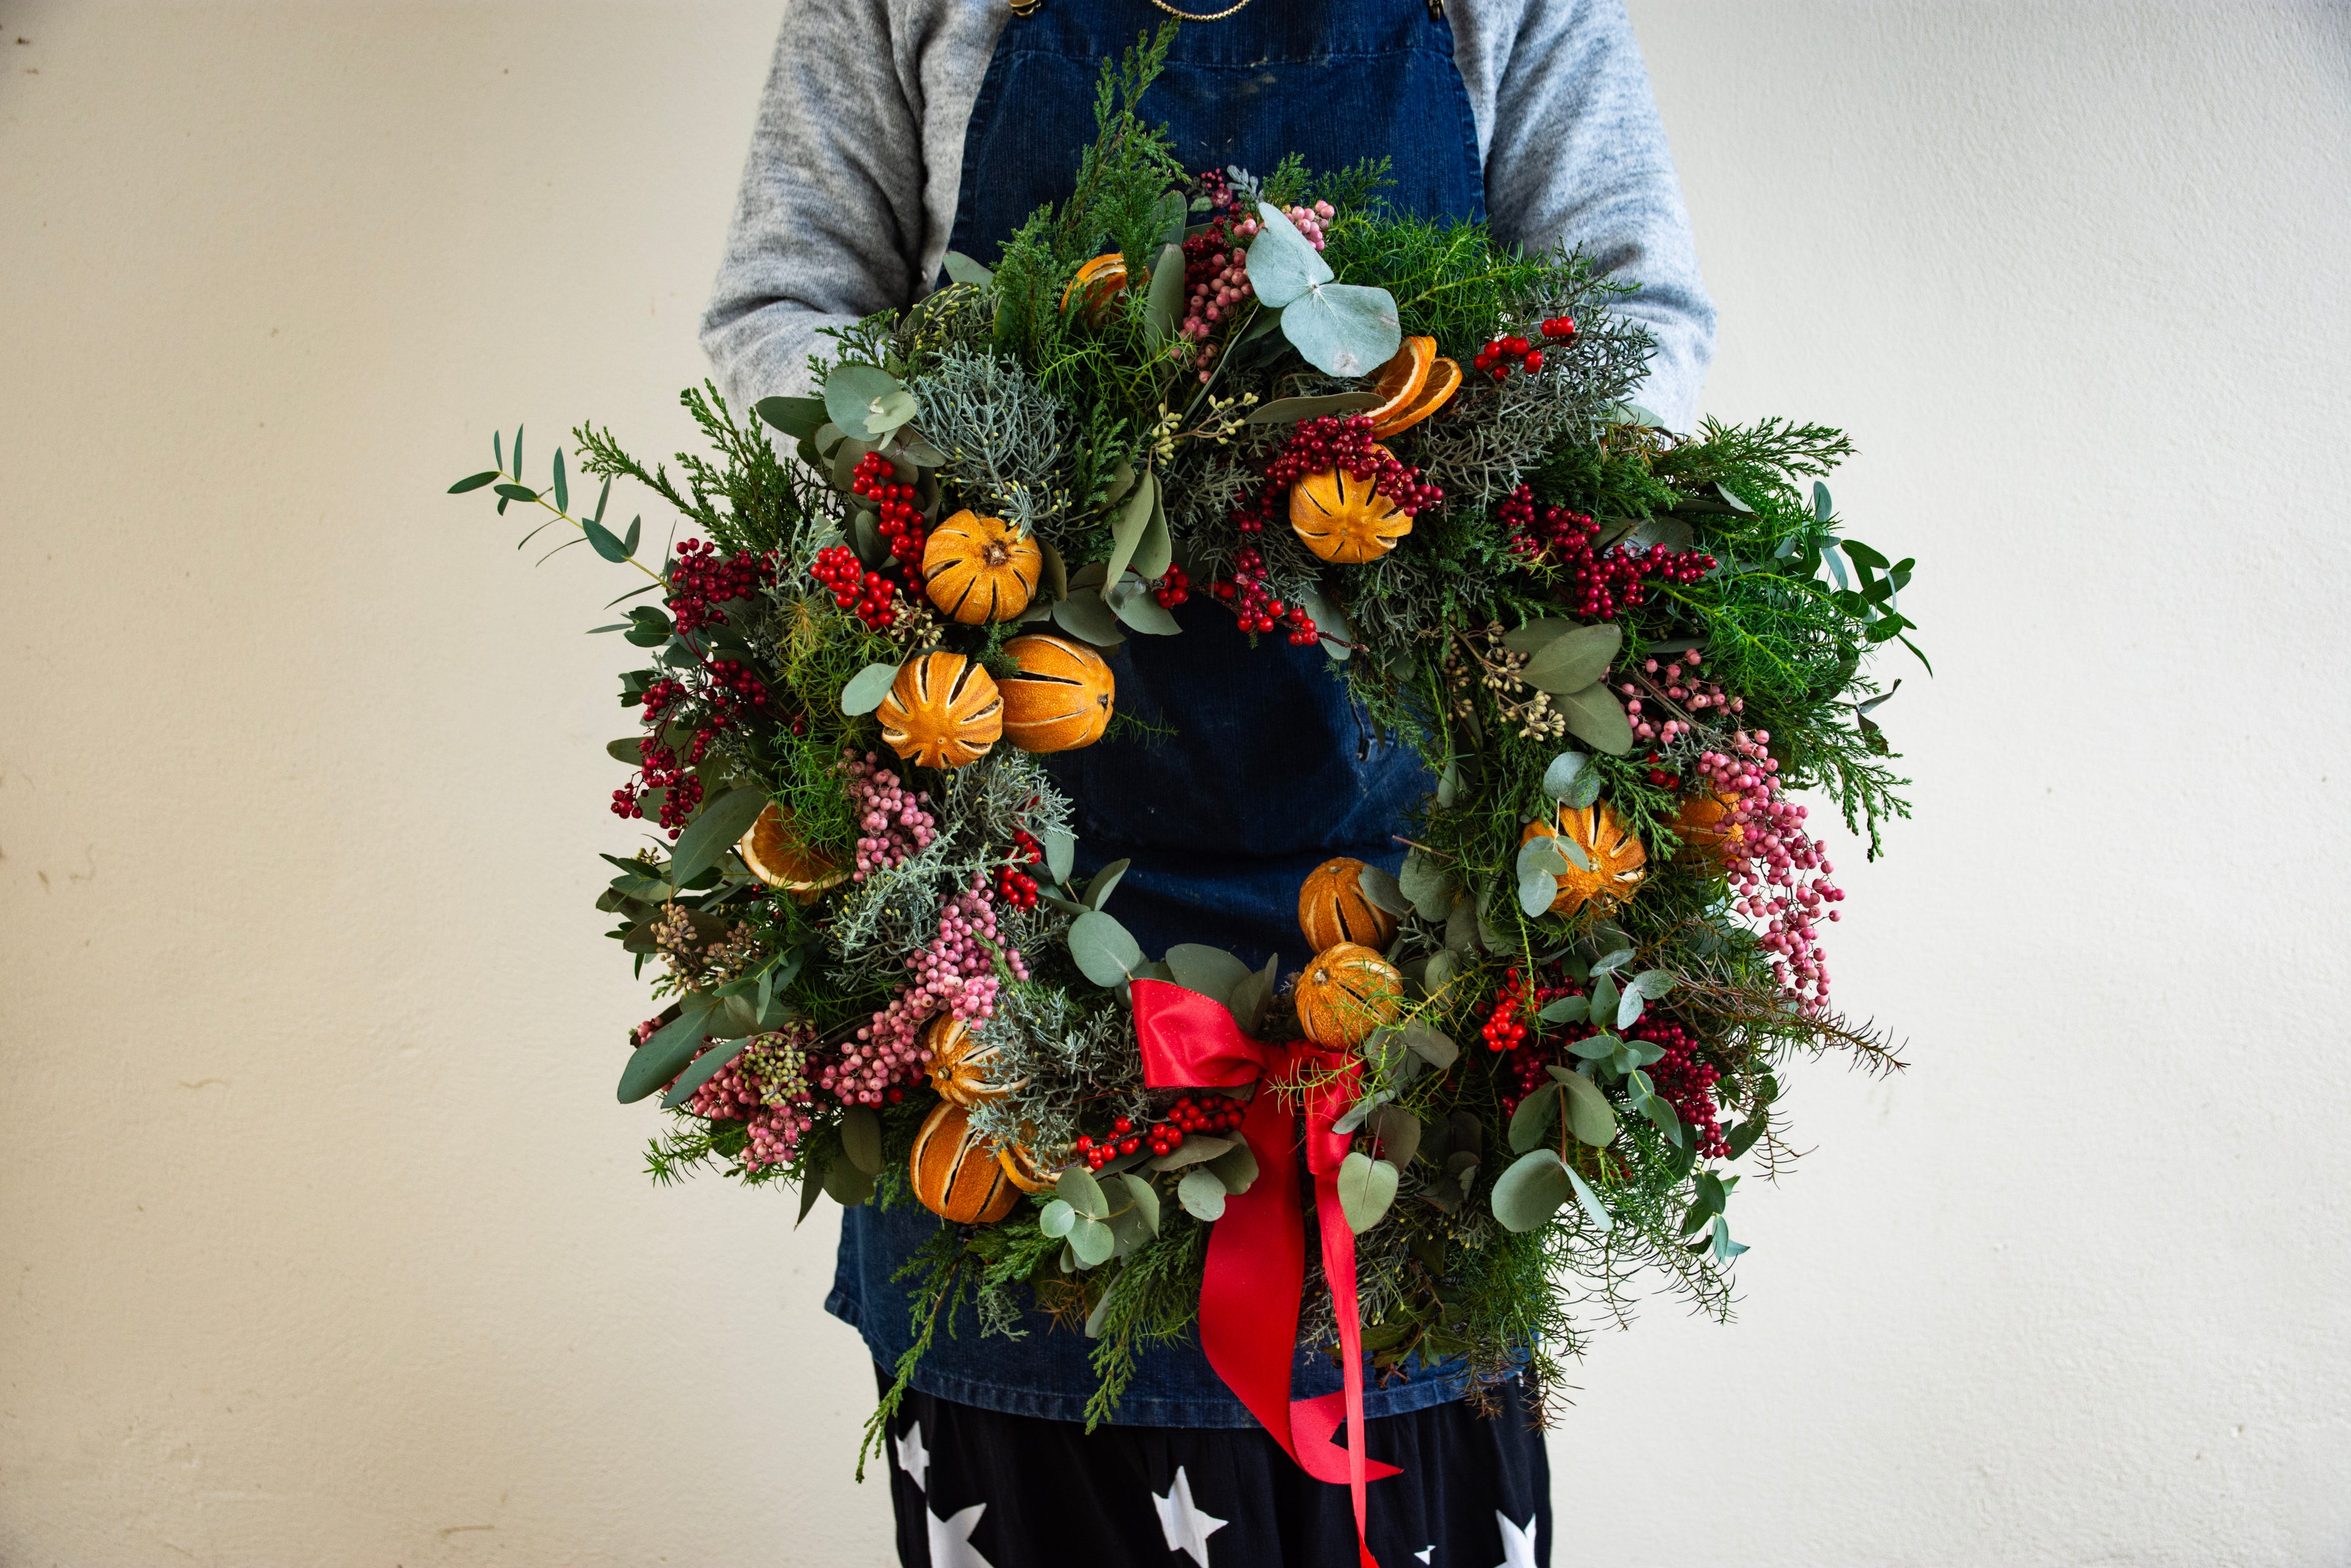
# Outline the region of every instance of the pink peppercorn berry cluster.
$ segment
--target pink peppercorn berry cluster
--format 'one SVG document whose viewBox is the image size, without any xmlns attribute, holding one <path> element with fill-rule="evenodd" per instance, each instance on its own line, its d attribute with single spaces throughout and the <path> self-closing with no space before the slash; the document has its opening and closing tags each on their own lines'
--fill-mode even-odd
<svg viewBox="0 0 2351 1568">
<path fill-rule="evenodd" d="M 1218 1135 L 1238 1131 L 1247 1108 L 1228 1096 L 1205 1092 L 1182 1094 L 1168 1109 L 1165 1119 L 1138 1131 L 1132 1117 L 1116 1118 L 1110 1135 L 1099 1141 L 1087 1134 L 1077 1137 L 1072 1149 L 1095 1172 L 1120 1155 L 1137 1154 L 1146 1148 L 1156 1157 L 1174 1153 L 1188 1134 Z"/>
<path fill-rule="evenodd" d="M 1212 375 L 1209 367 L 1218 347 L 1210 340 L 1227 317 L 1238 306 L 1254 297 L 1246 276 L 1246 251 L 1234 244 L 1227 217 L 1214 219 L 1202 234 L 1186 238 L 1181 244 L 1185 257 L 1186 312 L 1177 331 L 1196 346 L 1197 378 L 1204 382 Z"/>
<path fill-rule="evenodd" d="M 804 1071 L 807 1053 L 816 1036 L 813 1029 L 804 1023 L 758 1039 L 695 1091 L 685 1110 L 706 1120 L 743 1121 L 749 1140 L 738 1157 L 745 1172 L 755 1173 L 767 1166 L 789 1164 L 798 1143 L 814 1123 Z"/>
<path fill-rule="evenodd" d="M 893 624 L 897 617 L 896 585 L 879 573 L 865 570 L 852 550 L 845 546 L 831 546 L 819 552 L 809 574 L 831 592 L 837 605 L 855 614 L 870 630 L 881 631 Z"/>
<path fill-rule="evenodd" d="M 1675 551 L 1659 543 L 1641 552 L 1620 545 L 1597 553 L 1593 547 L 1600 528 L 1591 517 L 1552 505 L 1538 509 L 1531 487 L 1522 484 L 1496 507 L 1497 517 L 1511 533 L 1510 550 L 1531 565 L 1553 566 L 1566 571 L 1561 602 L 1587 619 L 1610 620 L 1646 602 L 1647 582 L 1694 583 L 1717 567 L 1716 558 L 1700 550 Z"/>
<path fill-rule="evenodd" d="M 1659 1046 L 1666 1054 L 1646 1069 L 1658 1093 L 1694 1134 L 1695 1151 L 1702 1158 L 1726 1158 L 1730 1154 L 1712 1091 L 1721 1076 L 1718 1069 L 1699 1055 L 1699 1041 L 1680 1025 L 1670 1021 L 1646 1019 L 1626 1033 L 1626 1038 Z"/>
<path fill-rule="evenodd" d="M 1803 827 L 1807 809 L 1783 798 L 1778 782 L 1779 762 L 1769 754 L 1770 732 L 1740 730 L 1734 737 L 1731 752 L 1706 751 L 1695 765 L 1704 785 L 1729 800 L 1722 829 L 1735 824 L 1741 830 L 1729 872 L 1735 912 L 1764 923 L 1760 943 L 1771 955 L 1776 978 L 1802 1006 L 1813 1010 L 1826 1006 L 1830 978 L 1817 935 L 1817 922 L 1840 918 L 1834 906 L 1845 894 L 1831 881 L 1834 865 Z"/>
<path fill-rule="evenodd" d="M 873 873 L 894 866 L 930 843 L 936 835 L 936 818 L 929 811 L 927 793 L 908 790 L 894 772 L 880 764 L 876 754 L 844 751 L 840 766 L 859 833 L 852 881 L 862 882 Z"/>
<path fill-rule="evenodd" d="M 1727 695 L 1717 683 L 1700 678 L 1704 659 L 1697 649 L 1661 661 L 1652 656 L 1642 663 L 1641 671 L 1671 703 L 1691 716 L 1713 712 L 1736 716 L 1743 711 L 1743 699 Z M 1636 739 L 1668 746 L 1693 730 L 1692 723 L 1675 717 L 1662 718 L 1647 710 L 1646 700 L 1635 684 L 1628 682 L 1623 685 L 1627 717 Z M 1666 782 L 1653 777 L 1652 783 Z"/>
<path fill-rule="evenodd" d="M 1253 634 L 1275 631 L 1278 623 L 1285 629 L 1290 643 L 1301 646 L 1313 644 L 1320 634 L 1316 624 L 1301 605 L 1287 605 L 1273 597 L 1267 584 L 1268 572 L 1259 552 L 1252 547 L 1242 547 L 1235 555 L 1228 577 L 1211 582 L 1211 593 L 1235 610 L 1241 631 Z"/>
<path fill-rule="evenodd" d="M 923 1027 L 942 1011 L 968 1023 L 992 1017 L 1000 982 L 994 965 L 998 956 L 1014 978 L 1026 981 L 1030 974 L 1019 949 L 1000 943 L 994 904 L 982 879 L 976 876 L 969 889 L 956 896 L 941 914 L 937 936 L 921 952 L 904 960 L 915 977 L 844 1044 L 840 1059 L 821 1068 L 819 1084 L 846 1103 L 873 1105 L 902 1101 L 905 1084 L 918 1080 L 930 1055 L 922 1043 Z"/>
<path fill-rule="evenodd" d="M 915 505 L 916 486 L 898 481 L 893 463 L 878 453 L 867 453 L 852 469 L 852 489 L 856 495 L 875 501 L 878 507 L 877 530 L 888 542 L 892 557 L 912 565 L 920 564 L 927 539 L 920 508 Z"/>
<path fill-rule="evenodd" d="M 1033 909 L 1039 902 L 1040 885 L 1036 879 L 1019 868 L 1041 862 L 1043 852 L 1040 842 L 1024 829 L 1015 829 L 1011 858 L 1014 863 L 998 868 L 997 874 L 997 896 L 1007 904 L 1016 908 Z"/>
<path fill-rule="evenodd" d="M 1343 469 L 1357 481 L 1372 480 L 1374 490 L 1404 514 L 1414 517 L 1442 503 L 1443 490 L 1421 478 L 1421 469 L 1406 467 L 1374 438 L 1372 421 L 1366 414 L 1323 416 L 1301 422 L 1283 448 L 1267 465 L 1259 489 L 1231 514 L 1236 528 L 1245 535 L 1262 532 L 1270 520 L 1286 517 L 1288 493 L 1300 481 L 1311 476 Z"/>
</svg>

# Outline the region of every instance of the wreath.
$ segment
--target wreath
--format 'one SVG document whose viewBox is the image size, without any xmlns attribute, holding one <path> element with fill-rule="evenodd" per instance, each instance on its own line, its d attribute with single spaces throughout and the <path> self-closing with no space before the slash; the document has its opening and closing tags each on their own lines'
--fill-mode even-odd
<svg viewBox="0 0 2351 1568">
<path fill-rule="evenodd" d="M 990 267 L 950 256 L 947 287 L 834 333 L 810 397 L 768 398 L 740 420 L 711 387 L 683 395 L 713 450 L 648 469 L 600 428 L 574 432 L 578 466 L 603 486 L 576 511 L 561 451 L 543 488 L 524 483 L 522 430 L 467 480 L 643 578 L 611 632 L 649 655 L 621 685 L 640 729 L 609 749 L 633 770 L 611 810 L 654 830 L 596 900 L 662 1006 L 631 1032 L 619 1097 L 659 1100 L 672 1119 L 648 1162 L 662 1181 L 697 1166 L 852 1205 L 919 1203 L 946 1220 L 917 1262 L 916 1337 L 897 1385 L 958 1309 L 1007 1333 L 1036 1307 L 1095 1338 L 1093 1420 L 1113 1412 L 1142 1344 L 1196 1332 L 1221 1369 L 1238 1354 L 1229 1302 L 1245 1289 L 1257 1329 L 1379 1367 L 1458 1357 L 1475 1387 L 1557 1368 L 1645 1271 L 1728 1316 L 1735 1166 L 1786 1160 L 1780 1103 L 1792 1063 L 1838 1048 L 1886 1068 L 1888 1040 L 1836 1014 L 1820 937 L 1844 896 L 1798 793 L 1822 797 L 1876 854 L 1882 823 L 1905 814 L 1867 657 L 1912 629 L 1897 600 L 1912 571 L 1846 535 L 1823 479 L 1850 446 L 1838 431 L 1774 419 L 1676 435 L 1631 402 L 1652 343 L 1583 257 L 1501 247 L 1480 225 L 1416 217 L 1381 201 L 1385 169 L 1187 172 L 1134 110 L 1164 42 L 1113 67 L 1072 196 L 1030 218 Z M 1172 609 L 1202 599 L 1258 640 L 1318 647 L 1371 722 L 1416 746 L 1435 786 L 1399 839 L 1400 871 L 1336 858 L 1305 879 L 1298 920 L 1313 960 L 1293 975 L 1199 944 L 1146 956 L 1116 915 L 1123 862 L 1079 876 L 1073 808 L 1046 758 L 1113 737 L 1155 738 L 1116 703 L 1122 643 L 1180 632 Z M 1236 1387 L 1307 1467 L 1338 1480 L 1374 1474 L 1272 1389 Z M 655 492 L 693 532 L 650 564 L 606 507 L 618 478 Z"/>
</svg>

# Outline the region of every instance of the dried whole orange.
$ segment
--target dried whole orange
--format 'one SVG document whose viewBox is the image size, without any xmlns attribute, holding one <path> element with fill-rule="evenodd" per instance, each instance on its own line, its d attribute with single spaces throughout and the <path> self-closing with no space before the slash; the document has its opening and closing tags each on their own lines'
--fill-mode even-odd
<svg viewBox="0 0 2351 1568">
<path fill-rule="evenodd" d="M 1340 856 L 1325 862 L 1308 875 L 1301 888 L 1298 913 L 1300 926 L 1309 944 L 1319 952 L 1343 943 L 1353 943 L 1375 949 L 1384 948 L 1396 933 L 1396 917 L 1370 902 L 1362 890 L 1361 878 L 1367 866 L 1360 860 Z"/>
<path fill-rule="evenodd" d="M 954 1224 L 993 1224 L 1008 1215 L 1019 1199 L 1019 1191 L 998 1159 L 995 1145 L 970 1125 L 968 1110 L 963 1105 L 944 1102 L 931 1112 L 917 1134 L 909 1159 L 911 1184 L 915 1197 L 925 1207 Z"/>
<path fill-rule="evenodd" d="M 1375 490 L 1373 477 L 1358 477 L 1343 467 L 1308 476 L 1293 487 L 1289 504 L 1292 529 L 1320 559 L 1341 564 L 1361 564 L 1381 558 L 1412 529 L 1413 518 Z"/>
<path fill-rule="evenodd" d="M 1428 373 L 1409 402 L 1393 411 L 1374 410 L 1374 435 L 1385 439 L 1423 422 L 1447 404 L 1462 384 L 1462 372 L 1457 361 L 1442 357 L 1433 360 Z"/>
<path fill-rule="evenodd" d="M 1081 265 L 1070 285 L 1066 287 L 1061 302 L 1064 312 L 1079 302 L 1089 324 L 1099 323 L 1118 294 L 1125 288 L 1128 278 L 1123 256 L 1117 252 L 1097 256 Z"/>
<path fill-rule="evenodd" d="M 1403 1006 L 1402 976 L 1372 949 L 1358 944 L 1342 942 L 1319 953 L 1297 981 L 1294 1004 L 1301 1027 L 1309 1039 L 1327 1047 L 1352 1048 L 1360 1044 L 1372 1030 L 1398 1017 Z"/>
<path fill-rule="evenodd" d="M 945 1100 L 969 1107 L 997 1099 L 1024 1086 L 1024 1081 L 999 1083 L 992 1074 L 1002 1058 L 1001 1037 L 975 1031 L 967 1021 L 950 1013 L 941 1013 L 925 1028 L 923 1040 L 930 1059 L 926 1070 L 933 1087 Z"/>
<path fill-rule="evenodd" d="M 959 624 L 977 625 L 1013 619 L 1027 610 L 1042 573 L 1042 552 L 1038 543 L 1011 523 L 963 509 L 934 528 L 925 545 L 922 564 L 926 593 L 940 611 Z"/>
<path fill-rule="evenodd" d="M 926 767 L 946 769 L 959 768 L 987 754 L 1003 732 L 1003 701 L 994 681 L 976 661 L 942 650 L 925 654 L 903 665 L 877 712 L 883 739 L 899 756 Z"/>
<path fill-rule="evenodd" d="M 1019 672 L 998 684 L 1004 701 L 1004 733 L 1017 747 L 1034 753 L 1059 752 L 1092 745 L 1102 737 L 1112 716 L 1115 681 L 1106 662 L 1092 649 L 1060 636 L 1034 633 L 1010 639 L 1002 650 L 1019 664 Z"/>
<path fill-rule="evenodd" d="M 800 836 L 793 815 L 771 800 L 737 845 L 747 868 L 766 885 L 789 892 L 804 904 L 845 879 L 848 873 L 811 852 Z"/>
<path fill-rule="evenodd" d="M 1582 850 L 1592 869 L 1582 869 L 1570 861 L 1566 871 L 1556 877 L 1559 891 L 1549 910 L 1552 915 L 1572 915 L 1590 902 L 1604 909 L 1630 898 L 1646 876 L 1646 852 L 1638 839 L 1625 829 L 1610 807 L 1600 805 L 1579 809 L 1562 806 L 1557 829 L 1542 821 L 1530 822 L 1520 836 L 1522 844 L 1539 837 L 1564 836 Z"/>
<path fill-rule="evenodd" d="M 1671 824 L 1682 844 L 1681 858 L 1697 859 L 1709 856 L 1727 865 L 1742 857 L 1744 826 L 1729 819 L 1740 798 L 1729 792 L 1697 794 L 1681 804 Z"/>
</svg>

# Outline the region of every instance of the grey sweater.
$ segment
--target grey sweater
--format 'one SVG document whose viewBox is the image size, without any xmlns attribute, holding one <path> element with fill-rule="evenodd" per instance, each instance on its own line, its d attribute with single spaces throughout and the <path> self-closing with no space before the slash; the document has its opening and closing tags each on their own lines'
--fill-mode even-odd
<svg viewBox="0 0 2351 1568">
<path fill-rule="evenodd" d="M 1008 8 L 1004 0 L 812 0 L 794 5 L 781 32 L 702 338 L 728 396 L 740 406 L 768 395 L 808 391 L 806 364 L 820 329 L 912 302 L 938 274 L 955 219 L 967 123 Z M 1457 59 L 1476 120 L 1491 225 L 1499 239 L 1541 249 L 1562 240 L 1643 287 L 1620 309 L 1647 324 L 1659 343 L 1642 401 L 1674 428 L 1688 429 L 1713 349 L 1716 314 L 1699 277 L 1688 219 L 1638 48 L 1620 0 L 1451 0 Z"/>
</svg>

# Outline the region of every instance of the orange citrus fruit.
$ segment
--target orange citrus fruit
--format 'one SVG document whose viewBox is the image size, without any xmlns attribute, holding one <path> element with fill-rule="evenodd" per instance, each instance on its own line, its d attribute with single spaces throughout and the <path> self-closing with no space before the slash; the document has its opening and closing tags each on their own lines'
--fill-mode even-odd
<svg viewBox="0 0 2351 1568">
<path fill-rule="evenodd" d="M 1417 392 L 1406 404 L 1391 412 L 1384 410 L 1374 411 L 1374 434 L 1381 439 L 1395 434 L 1430 417 L 1451 400 L 1462 383 L 1462 373 L 1457 361 L 1443 357 L 1434 359 Z"/>
<path fill-rule="evenodd" d="M 1075 300 L 1082 298 L 1084 314 L 1089 322 L 1098 322 L 1104 315 L 1111 301 L 1127 286 L 1126 270 L 1122 254 L 1113 253 L 1095 257 L 1082 264 L 1061 298 L 1061 308 L 1067 311 Z"/>
<path fill-rule="evenodd" d="M 747 868 L 764 883 L 807 899 L 841 882 L 847 873 L 813 853 L 801 840 L 792 817 L 771 800 L 737 846 Z"/>
<path fill-rule="evenodd" d="M 1436 357 L 1436 340 L 1429 336 L 1406 336 L 1395 354 L 1369 376 L 1365 390 L 1384 398 L 1382 404 L 1368 411 L 1375 434 L 1382 433 L 1383 423 L 1409 406 L 1421 392 Z"/>
</svg>

